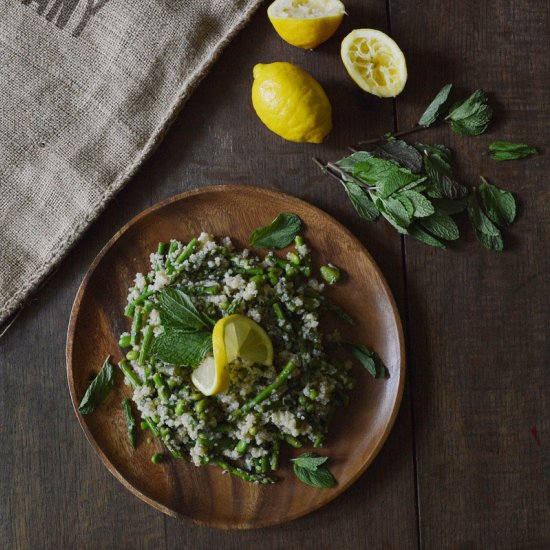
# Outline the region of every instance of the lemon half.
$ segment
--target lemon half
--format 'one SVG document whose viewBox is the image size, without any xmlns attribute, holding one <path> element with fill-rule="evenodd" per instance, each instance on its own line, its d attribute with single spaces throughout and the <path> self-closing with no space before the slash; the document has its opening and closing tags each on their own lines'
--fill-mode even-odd
<svg viewBox="0 0 550 550">
<path fill-rule="evenodd" d="M 379 97 L 396 97 L 403 89 L 407 80 L 407 69 L 404 54 L 394 40 L 381 31 L 372 29 L 356 29 L 344 38 L 341 47 L 341 57 L 348 72 L 354 81 L 364 90 Z"/>
<path fill-rule="evenodd" d="M 272 131 L 287 140 L 297 142 L 321 143 L 332 128 L 332 109 L 329 101 L 320 84 L 304 70 L 290 63 L 282 62 L 276 62 L 269 64 L 257 64 L 253 70 L 254 82 L 252 88 L 252 103 L 257 114 L 264 124 Z"/>
<path fill-rule="evenodd" d="M 229 385 L 229 364 L 239 358 L 248 362 L 270 366 L 273 361 L 273 346 L 270 338 L 260 325 L 244 315 L 236 314 L 221 319 L 215 324 L 212 335 L 213 355 L 206 358 L 193 372 L 191 378 L 194 385 L 205 395 L 212 395 L 226 391 Z"/>
<path fill-rule="evenodd" d="M 339 27 L 345 12 L 345 6 L 338 0 L 275 0 L 269 7 L 267 11 L 268 17 L 277 33 L 289 44 L 306 49 L 312 49 L 329 39 Z"/>
</svg>

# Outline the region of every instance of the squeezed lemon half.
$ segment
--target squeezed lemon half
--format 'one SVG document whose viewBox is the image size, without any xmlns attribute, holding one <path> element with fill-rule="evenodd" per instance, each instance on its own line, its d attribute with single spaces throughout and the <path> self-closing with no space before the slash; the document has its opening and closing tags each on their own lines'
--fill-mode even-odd
<svg viewBox="0 0 550 550">
<path fill-rule="evenodd" d="M 268 17 L 277 33 L 289 44 L 306 49 L 312 49 L 329 39 L 339 27 L 345 12 L 345 6 L 338 0 L 275 0 L 269 7 L 267 11 Z"/>
<path fill-rule="evenodd" d="M 262 327 L 258 323 L 243 315 L 235 314 L 221 319 L 215 324 L 212 336 L 213 356 L 208 356 L 193 372 L 191 378 L 194 385 L 205 395 L 212 395 L 226 391 L 229 385 L 229 364 L 239 358 L 248 362 L 270 366 L 273 361 L 273 348 L 271 340 Z"/>
<path fill-rule="evenodd" d="M 345 37 L 341 46 L 341 57 L 346 68 L 352 79 L 364 90 L 379 97 L 396 97 L 403 89 L 407 80 L 407 69 L 404 54 L 394 40 L 381 31 L 372 29 L 356 29 Z"/>
<path fill-rule="evenodd" d="M 276 62 L 269 64 L 257 64 L 253 70 L 252 103 L 257 114 L 264 124 L 272 131 L 287 140 L 297 142 L 321 143 L 332 128 L 332 109 L 329 101 L 320 84 L 305 71 L 293 64 L 284 62 Z"/>
</svg>

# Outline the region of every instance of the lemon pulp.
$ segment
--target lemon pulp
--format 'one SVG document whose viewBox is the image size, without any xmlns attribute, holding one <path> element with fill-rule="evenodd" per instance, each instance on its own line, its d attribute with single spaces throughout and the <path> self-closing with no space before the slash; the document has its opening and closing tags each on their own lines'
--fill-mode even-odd
<svg viewBox="0 0 550 550">
<path fill-rule="evenodd" d="M 344 5 L 338 0 L 275 0 L 269 7 L 267 11 L 268 17 L 276 31 L 287 43 L 299 47 L 309 49 L 314 48 L 329 39 L 340 26 L 345 10 Z"/>
<path fill-rule="evenodd" d="M 239 358 L 247 362 L 269 366 L 273 360 L 273 348 L 271 340 L 267 334 L 259 324 L 244 315 L 236 314 L 220 319 L 215 325 L 212 333 L 213 355 L 206 358 L 193 372 L 191 378 L 194 385 L 205 395 L 212 395 L 226 391 L 229 385 L 229 364 Z"/>
<path fill-rule="evenodd" d="M 403 89 L 407 80 L 407 69 L 404 55 L 395 41 L 383 32 L 372 29 L 356 29 L 344 38 L 341 47 L 341 57 L 348 72 L 354 81 L 364 90 L 379 97 L 396 97 Z"/>
</svg>

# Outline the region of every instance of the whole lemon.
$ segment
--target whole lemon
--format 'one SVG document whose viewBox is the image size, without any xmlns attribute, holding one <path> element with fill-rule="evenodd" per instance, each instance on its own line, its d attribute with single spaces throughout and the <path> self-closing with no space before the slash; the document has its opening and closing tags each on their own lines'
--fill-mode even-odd
<svg viewBox="0 0 550 550">
<path fill-rule="evenodd" d="M 282 62 L 276 62 L 269 64 L 257 64 L 253 70 L 252 103 L 257 114 L 263 123 L 272 131 L 287 140 L 297 142 L 321 143 L 332 129 L 332 109 L 329 101 L 320 84 L 304 70 L 290 63 Z"/>
</svg>

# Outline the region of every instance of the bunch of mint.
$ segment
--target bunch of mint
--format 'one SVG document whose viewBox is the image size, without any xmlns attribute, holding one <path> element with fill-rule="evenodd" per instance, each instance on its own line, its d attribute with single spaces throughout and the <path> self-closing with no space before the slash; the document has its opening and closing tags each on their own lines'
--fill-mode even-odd
<svg viewBox="0 0 550 550">
<path fill-rule="evenodd" d="M 480 242 L 491 251 L 503 251 L 503 242 L 501 229 L 514 221 L 516 213 L 515 199 L 511 193 L 489 183 L 483 178 L 478 186 L 467 188 L 455 179 L 452 168 L 452 151 L 445 146 L 438 144 L 409 143 L 388 133 L 383 142 L 371 151 L 358 151 L 334 163 L 325 164 L 314 158 L 326 172 L 339 180 L 358 214 L 367 221 L 373 221 L 382 215 L 400 234 L 407 234 L 431 246 L 446 248 L 446 242 L 457 240 L 461 235 L 454 218 L 465 211 Z M 453 131 L 462 135 L 471 136 L 482 134 L 489 126 L 493 112 L 483 90 L 476 90 L 466 99 L 451 106 L 450 97 L 452 85 L 448 83 L 437 95 L 420 118 L 414 131 L 430 127 L 444 116 Z M 537 153 L 536 149 L 527 145 L 500 141 L 490 145 L 489 154 L 496 160 L 510 160 L 527 157 Z M 374 140 L 366 143 L 380 143 L 381 140 Z"/>
</svg>

